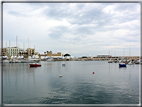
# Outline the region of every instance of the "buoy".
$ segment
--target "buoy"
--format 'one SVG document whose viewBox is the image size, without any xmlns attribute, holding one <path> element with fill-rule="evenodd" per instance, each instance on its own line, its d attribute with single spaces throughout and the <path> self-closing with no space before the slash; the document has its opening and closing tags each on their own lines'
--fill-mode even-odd
<svg viewBox="0 0 142 107">
<path fill-rule="evenodd" d="M 62 77 L 62 75 L 59 75 L 59 77 Z"/>
<path fill-rule="evenodd" d="M 94 75 L 94 72 L 93 73 Z"/>
</svg>

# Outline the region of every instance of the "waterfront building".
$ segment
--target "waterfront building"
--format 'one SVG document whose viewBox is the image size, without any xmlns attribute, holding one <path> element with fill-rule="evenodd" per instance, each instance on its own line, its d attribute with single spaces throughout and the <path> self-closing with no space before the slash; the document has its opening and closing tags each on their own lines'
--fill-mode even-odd
<svg viewBox="0 0 142 107">
<path fill-rule="evenodd" d="M 19 55 L 21 56 L 25 56 L 23 57 L 28 58 L 28 56 L 32 56 L 35 55 L 35 49 L 33 48 L 27 48 L 27 50 L 26 51 L 22 50 L 20 50 Z"/>
<path fill-rule="evenodd" d="M 19 53 L 20 56 L 24 56 L 26 59 L 28 56 L 28 52 L 23 50 L 22 49 Z"/>
<path fill-rule="evenodd" d="M 35 55 L 40 55 L 40 53 L 39 52 L 35 52 Z"/>
<path fill-rule="evenodd" d="M 106 58 L 107 56 L 107 58 L 112 56 L 108 54 L 98 54 L 97 57 L 102 58 Z"/>
<path fill-rule="evenodd" d="M 17 47 L 7 47 L 6 50 L 6 56 L 18 56 L 19 52 L 19 48 Z"/>
<path fill-rule="evenodd" d="M 2 48 L 2 52 L 1 50 L 2 53 L 2 56 L 6 56 L 6 48 Z"/>
<path fill-rule="evenodd" d="M 28 56 L 32 56 L 35 55 L 35 48 L 27 48 L 27 50 L 26 50 L 28 54 Z"/>
<path fill-rule="evenodd" d="M 53 56 L 64 56 L 60 54 L 62 53 L 61 52 L 57 52 L 57 54 L 53 54 L 52 51 L 47 51 L 47 55 L 45 55 L 50 57 Z"/>
<path fill-rule="evenodd" d="M 57 52 L 57 54 L 53 54 L 52 51 L 47 51 L 47 54 L 45 51 L 44 54 L 40 54 L 39 56 L 40 58 L 44 58 L 47 57 L 45 58 L 49 57 L 53 57 L 57 59 L 57 58 L 61 58 L 65 55 L 61 54 L 61 52 Z"/>
</svg>

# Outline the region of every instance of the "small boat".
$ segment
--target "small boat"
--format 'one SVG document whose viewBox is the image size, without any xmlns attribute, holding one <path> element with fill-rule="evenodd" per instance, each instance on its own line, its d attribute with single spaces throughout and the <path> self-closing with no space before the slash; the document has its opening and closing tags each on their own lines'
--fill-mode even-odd
<svg viewBox="0 0 142 107">
<path fill-rule="evenodd" d="M 9 60 L 3 60 L 4 63 L 9 63 Z"/>
<path fill-rule="evenodd" d="M 19 60 L 15 60 L 15 63 L 21 63 L 21 61 Z"/>
<path fill-rule="evenodd" d="M 132 65 L 132 64 L 131 60 L 128 64 L 128 65 Z"/>
<path fill-rule="evenodd" d="M 108 63 L 112 63 L 113 61 L 112 60 L 108 60 Z"/>
<path fill-rule="evenodd" d="M 62 75 L 59 75 L 59 77 L 62 77 Z"/>
<path fill-rule="evenodd" d="M 51 57 L 47 59 L 47 62 L 54 62 L 54 58 L 52 57 Z"/>
<path fill-rule="evenodd" d="M 38 63 L 33 63 L 28 65 L 30 65 L 30 67 L 38 67 L 42 65 Z"/>
<path fill-rule="evenodd" d="M 9 63 L 15 63 L 15 59 L 10 59 Z"/>
<path fill-rule="evenodd" d="M 62 64 L 62 66 L 65 66 L 65 64 Z"/>
<path fill-rule="evenodd" d="M 121 63 L 120 62 L 119 67 L 126 67 L 126 64 L 125 63 Z"/>
<path fill-rule="evenodd" d="M 21 63 L 33 63 L 35 61 L 33 60 L 21 60 Z"/>
</svg>

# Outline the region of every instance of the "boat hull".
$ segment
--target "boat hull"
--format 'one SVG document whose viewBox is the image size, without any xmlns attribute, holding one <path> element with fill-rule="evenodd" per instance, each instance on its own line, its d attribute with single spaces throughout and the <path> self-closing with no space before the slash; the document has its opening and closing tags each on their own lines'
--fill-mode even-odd
<svg viewBox="0 0 142 107">
<path fill-rule="evenodd" d="M 40 67 L 42 65 L 40 64 L 29 64 L 31 68 L 32 67 Z"/>
<path fill-rule="evenodd" d="M 119 64 L 119 67 L 126 67 L 126 64 Z"/>
</svg>

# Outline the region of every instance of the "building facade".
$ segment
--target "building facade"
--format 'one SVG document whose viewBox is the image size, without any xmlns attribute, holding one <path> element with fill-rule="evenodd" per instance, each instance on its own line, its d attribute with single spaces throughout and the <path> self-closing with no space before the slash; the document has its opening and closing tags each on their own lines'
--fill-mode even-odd
<svg viewBox="0 0 142 107">
<path fill-rule="evenodd" d="M 1 52 L 3 53 L 0 55 L 5 56 L 6 56 L 6 48 L 2 48 Z"/>
<path fill-rule="evenodd" d="M 27 50 L 26 51 L 22 50 L 19 52 L 20 57 L 21 56 L 24 56 L 26 59 L 28 56 L 32 56 L 35 55 L 35 49 L 33 48 L 27 48 Z"/>
<path fill-rule="evenodd" d="M 6 56 L 18 56 L 19 52 L 19 48 L 17 47 L 9 47 L 7 48 L 6 49 Z"/>
<path fill-rule="evenodd" d="M 57 52 L 57 54 L 53 54 L 52 51 L 47 51 L 47 55 L 45 55 L 50 57 L 53 56 L 64 56 L 60 54 L 62 53 L 61 52 Z"/>
<path fill-rule="evenodd" d="M 33 48 L 27 48 L 27 50 L 26 50 L 28 54 L 28 56 L 32 56 L 35 55 L 35 49 Z"/>
</svg>

